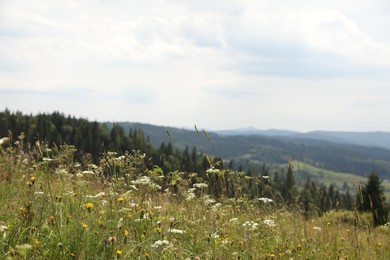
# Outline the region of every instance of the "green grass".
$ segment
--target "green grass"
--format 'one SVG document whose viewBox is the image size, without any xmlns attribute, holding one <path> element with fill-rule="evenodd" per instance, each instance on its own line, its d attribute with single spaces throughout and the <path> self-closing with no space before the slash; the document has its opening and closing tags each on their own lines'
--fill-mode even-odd
<svg viewBox="0 0 390 260">
<path fill-rule="evenodd" d="M 298 204 L 290 208 L 274 202 L 263 204 L 256 199 L 251 200 L 244 196 L 233 198 L 213 198 L 205 188 L 190 186 L 190 176 L 177 173 L 174 178 L 163 177 L 158 168 L 141 172 L 137 165 L 143 155 L 137 153 L 120 157 L 113 153 L 107 154 L 98 166 L 74 163 L 67 147 L 63 151 L 50 155 L 50 160 L 35 155 L 35 160 L 15 150 L 8 152 L 2 151 L 0 159 L 0 258 L 7 259 L 292 259 L 390 259 L 390 228 L 386 227 L 372 228 L 370 216 L 346 211 L 332 211 L 319 218 L 315 217 L 305 220 Z M 110 181 L 103 177 L 108 172 L 112 174 Z M 204 183 L 198 179 L 197 183 Z"/>
<path fill-rule="evenodd" d="M 367 178 L 359 176 L 349 173 L 342 172 L 338 172 L 326 169 L 319 168 L 307 163 L 299 162 L 299 171 L 296 166 L 295 169 L 298 175 L 300 171 L 308 172 L 310 174 L 310 178 L 314 181 L 321 183 L 323 183 L 327 186 L 333 183 L 338 187 L 342 187 L 345 182 L 351 187 L 349 188 L 354 188 L 359 185 L 363 185 L 367 182 Z"/>
</svg>

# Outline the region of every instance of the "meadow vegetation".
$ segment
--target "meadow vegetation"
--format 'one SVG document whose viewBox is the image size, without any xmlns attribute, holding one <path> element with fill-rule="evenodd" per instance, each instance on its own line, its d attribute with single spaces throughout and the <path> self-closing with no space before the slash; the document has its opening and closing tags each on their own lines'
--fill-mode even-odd
<svg viewBox="0 0 390 260">
<path fill-rule="evenodd" d="M 175 171 L 166 172 L 158 166 L 147 167 L 148 155 L 138 150 L 121 153 L 107 151 L 101 154 L 97 163 L 93 163 L 88 157 L 76 160 L 77 147 L 69 145 L 51 146 L 38 140 L 34 145 L 25 146 L 22 134 L 16 142 L 3 138 L 0 147 L 0 258 L 11 259 L 390 259 L 390 224 L 374 226 L 371 213 L 334 208 L 325 212 L 311 211 L 307 214 L 306 203 L 293 200 L 289 203 L 276 191 L 267 176 L 261 186 L 263 197 L 247 196 L 244 183 L 252 181 L 251 176 L 219 167 L 211 161 L 206 173 L 202 176 L 195 172 Z"/>
</svg>

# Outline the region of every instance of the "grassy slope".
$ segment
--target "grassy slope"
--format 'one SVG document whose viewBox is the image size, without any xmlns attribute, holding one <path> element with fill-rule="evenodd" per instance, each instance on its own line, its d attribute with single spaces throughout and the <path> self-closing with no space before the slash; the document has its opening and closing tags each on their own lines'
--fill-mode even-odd
<svg viewBox="0 0 390 260">
<path fill-rule="evenodd" d="M 55 156 L 53 161 L 36 161 L 21 157 L 17 152 L 10 156 L 0 155 L 0 257 L 15 259 L 168 259 L 284 259 L 384 259 L 390 258 L 390 246 L 387 242 L 390 237 L 390 229 L 386 227 L 372 228 L 369 216 L 363 215 L 358 216 L 351 212 L 331 212 L 320 218 L 313 215 L 309 221 L 305 221 L 299 208 L 290 208 L 272 203 L 262 204 L 255 200 L 249 200 L 244 197 L 215 199 L 209 196 L 204 189 L 196 189 L 191 199 L 188 183 L 185 178 L 177 179 L 178 185 L 174 187 L 170 185 L 164 192 L 155 185 L 162 182 L 164 178 L 158 177 L 158 172 L 147 172 L 150 182 L 142 182 L 137 169 L 129 167 L 124 158 L 111 157 L 105 164 L 85 171 L 87 167 L 76 164 L 62 154 Z M 113 177 L 110 182 L 102 181 L 98 173 L 104 171 L 106 166 L 115 164 L 127 177 Z"/>
</svg>

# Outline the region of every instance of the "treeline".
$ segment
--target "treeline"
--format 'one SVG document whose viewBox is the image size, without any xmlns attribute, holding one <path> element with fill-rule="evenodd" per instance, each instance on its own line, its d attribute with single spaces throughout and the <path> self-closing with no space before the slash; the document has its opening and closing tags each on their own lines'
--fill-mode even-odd
<svg viewBox="0 0 390 260">
<path fill-rule="evenodd" d="M 158 165 L 165 172 L 177 171 L 196 172 L 205 173 L 210 164 L 220 159 L 211 159 L 205 155 L 197 153 L 195 146 L 191 150 L 187 147 L 182 151 L 173 148 L 172 143 L 161 143 L 160 148 L 154 148 L 141 129 L 131 129 L 126 133 L 121 126 L 115 125 L 109 129 L 106 125 L 95 121 L 91 122 L 86 119 L 71 117 L 58 112 L 54 112 L 50 114 L 41 113 L 35 116 L 31 115 L 26 115 L 20 112 L 12 112 L 7 109 L 3 112 L 0 112 L 0 136 L 15 139 L 23 132 L 24 138 L 25 145 L 35 145 L 36 142 L 44 142 L 50 146 L 73 145 L 78 149 L 75 155 L 75 159 L 79 161 L 86 157 L 90 157 L 92 162 L 97 163 L 104 152 L 111 151 L 123 154 L 127 151 L 139 150 L 148 155 L 148 166 Z"/>
<path fill-rule="evenodd" d="M 309 178 L 303 187 L 298 187 L 295 182 L 292 165 L 290 163 L 286 172 L 281 170 L 270 173 L 266 165 L 257 171 L 251 170 L 245 173 L 241 170 L 233 171 L 233 162 L 228 163 L 228 167 L 225 166 L 221 158 L 212 158 L 206 154 L 198 153 L 196 147 L 189 149 L 187 145 L 184 150 L 174 149 L 172 143 L 163 143 L 157 148 L 153 147 L 149 139 L 141 129 L 131 129 L 126 133 L 122 127 L 115 124 L 109 128 L 104 124 L 73 117 L 56 112 L 50 114 L 26 115 L 20 112 L 12 112 L 6 110 L 0 113 L 0 137 L 9 137 L 12 144 L 23 132 L 23 142 L 27 149 L 41 142 L 53 147 L 64 145 L 74 145 L 77 149 L 74 155 L 76 161 L 90 161 L 98 165 L 106 152 L 116 152 L 120 155 L 133 151 L 140 151 L 146 155 L 143 163 L 145 170 L 152 170 L 157 166 L 165 176 L 178 176 L 178 173 L 182 173 L 188 177 L 188 181 L 195 183 L 201 181 L 206 181 L 209 185 L 208 192 L 216 197 L 235 197 L 244 195 L 253 198 L 270 198 L 288 205 L 301 207 L 305 215 L 321 214 L 333 209 L 355 209 L 374 212 L 378 223 L 384 224 L 387 220 L 388 210 L 378 176 L 370 177 L 370 186 L 364 187 L 358 192 L 350 192 L 346 186 L 341 193 L 334 185 L 327 186 L 313 182 Z"/>
</svg>

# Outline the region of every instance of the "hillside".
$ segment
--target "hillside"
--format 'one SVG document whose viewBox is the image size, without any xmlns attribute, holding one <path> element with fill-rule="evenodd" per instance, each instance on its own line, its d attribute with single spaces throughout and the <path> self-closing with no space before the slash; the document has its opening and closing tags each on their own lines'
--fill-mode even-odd
<svg viewBox="0 0 390 260">
<path fill-rule="evenodd" d="M 132 128 L 138 128 L 142 129 L 153 145 L 158 146 L 163 142 L 167 143 L 171 141 L 176 148 L 183 149 L 187 146 L 189 147 L 196 146 L 198 151 L 229 160 L 233 160 L 237 163 L 242 164 L 248 164 L 260 167 L 263 163 L 270 164 L 284 164 L 291 159 L 307 163 L 317 167 L 334 171 L 350 173 L 361 176 L 366 176 L 372 171 L 376 171 L 384 180 L 390 180 L 390 150 L 379 147 L 369 147 L 350 143 L 334 142 L 306 137 L 304 134 L 300 136 L 294 134 L 288 135 L 289 132 L 283 131 L 278 135 L 270 135 L 249 134 L 235 135 L 208 133 L 209 140 L 200 128 L 198 132 L 189 130 L 137 123 L 123 122 L 117 122 L 127 131 Z M 112 124 L 107 123 L 109 128 Z"/>
</svg>

